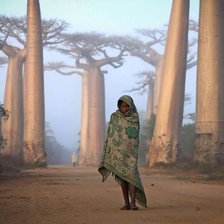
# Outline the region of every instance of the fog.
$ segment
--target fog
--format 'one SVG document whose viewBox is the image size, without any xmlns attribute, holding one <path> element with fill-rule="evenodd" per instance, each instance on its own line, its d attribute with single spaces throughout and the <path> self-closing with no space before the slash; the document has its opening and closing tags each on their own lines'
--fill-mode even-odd
<svg viewBox="0 0 224 224">
<path fill-rule="evenodd" d="M 61 19 L 69 23 L 71 32 L 87 32 L 94 31 L 111 35 L 127 35 L 138 36 L 134 29 L 161 29 L 168 24 L 172 0 L 135 0 L 131 1 L 125 0 L 121 1 L 117 0 L 84 0 L 40 0 L 41 13 L 42 19 L 49 19 L 56 18 Z M 44 76 L 45 80 L 45 100 L 46 122 L 48 122 L 58 142 L 69 150 L 74 150 L 78 147 L 81 115 L 81 77 L 77 75 L 68 76 L 64 76 L 54 72 L 46 71 Z M 135 83 L 140 80 L 133 74 L 146 70 L 153 70 L 153 68 L 141 60 L 133 57 L 127 57 L 123 66 L 117 69 L 107 66 L 101 68 L 109 73 L 105 74 L 106 120 L 108 120 L 112 112 L 116 110 L 117 99 L 135 86 Z M 1 14 L 8 16 L 24 16 L 26 13 L 26 0 L 0 0 Z M 191 97 L 191 103 L 185 107 L 185 113 L 194 112 L 195 108 L 196 67 L 187 72 L 186 91 Z M 146 111 L 147 94 L 140 95 L 137 93 L 128 93 L 132 96 L 139 112 Z M 67 59 L 63 56 L 51 51 L 44 50 L 44 63 L 51 62 L 63 61 L 67 64 Z M 0 66 L 0 101 L 3 102 L 5 81 L 6 77 L 6 66 Z M 198 0 L 191 1 L 190 18 L 197 21 L 199 11 Z M 0 56 L 4 56 L 1 51 Z"/>
</svg>

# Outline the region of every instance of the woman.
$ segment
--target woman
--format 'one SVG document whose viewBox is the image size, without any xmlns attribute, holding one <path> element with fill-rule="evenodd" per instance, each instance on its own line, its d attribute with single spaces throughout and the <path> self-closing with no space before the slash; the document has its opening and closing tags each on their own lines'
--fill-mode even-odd
<svg viewBox="0 0 224 224">
<path fill-rule="evenodd" d="M 138 154 L 139 138 L 139 117 L 135 106 L 132 97 L 125 95 L 120 97 L 117 104 L 118 108 L 116 112 L 112 113 L 111 118 L 109 124 L 107 135 L 107 139 L 105 143 L 104 152 L 99 169 L 98 169 L 103 177 L 103 183 L 110 174 L 114 175 L 116 180 L 121 186 L 124 198 L 125 204 L 120 210 L 139 210 L 135 202 L 137 201 L 141 206 L 147 207 L 146 202 L 146 198 L 138 170 L 137 165 Z M 129 198 L 129 192 L 130 194 L 130 201 Z"/>
</svg>

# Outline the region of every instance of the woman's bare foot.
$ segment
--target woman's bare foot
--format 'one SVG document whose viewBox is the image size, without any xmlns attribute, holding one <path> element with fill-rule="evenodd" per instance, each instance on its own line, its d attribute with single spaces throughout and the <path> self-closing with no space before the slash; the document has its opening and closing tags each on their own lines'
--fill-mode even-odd
<svg viewBox="0 0 224 224">
<path fill-rule="evenodd" d="M 138 210 L 140 208 L 138 207 L 137 207 L 135 203 L 131 203 L 130 208 L 132 210 Z"/>
<path fill-rule="evenodd" d="M 124 205 L 124 206 L 119 209 L 121 210 L 130 210 L 130 204 L 128 204 Z"/>
</svg>

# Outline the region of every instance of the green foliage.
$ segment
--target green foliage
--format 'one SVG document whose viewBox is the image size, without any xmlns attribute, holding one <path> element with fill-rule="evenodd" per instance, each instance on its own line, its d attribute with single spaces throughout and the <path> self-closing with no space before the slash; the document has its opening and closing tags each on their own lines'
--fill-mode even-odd
<svg viewBox="0 0 224 224">
<path fill-rule="evenodd" d="M 6 121 L 9 117 L 9 111 L 4 108 L 3 104 L 0 104 L 0 132 L 1 130 L 1 124 L 2 118 L 6 119 Z M 3 148 L 4 143 L 5 145 L 5 140 L 1 134 L 1 131 L 0 134 L 0 150 L 2 146 Z"/>
<path fill-rule="evenodd" d="M 8 119 L 9 117 L 9 111 L 4 108 L 3 104 L 0 104 L 0 118 L 5 117 L 3 118 Z"/>
</svg>

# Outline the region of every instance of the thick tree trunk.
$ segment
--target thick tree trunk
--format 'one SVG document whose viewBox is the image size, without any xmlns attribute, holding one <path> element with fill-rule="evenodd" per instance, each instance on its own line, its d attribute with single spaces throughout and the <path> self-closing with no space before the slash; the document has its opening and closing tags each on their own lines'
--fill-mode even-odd
<svg viewBox="0 0 224 224">
<path fill-rule="evenodd" d="M 4 104 L 5 108 L 10 111 L 10 118 L 3 122 L 2 131 L 4 139 L 6 139 L 6 144 L 2 151 L 3 154 L 15 164 L 18 165 L 22 163 L 23 141 L 23 121 L 24 123 L 23 116 L 23 79 L 22 72 L 23 64 L 25 59 L 26 49 L 18 51 L 18 53 L 14 51 L 14 54 L 8 56 L 9 60 L 8 65 L 7 78 L 6 82 L 4 100 Z"/>
<path fill-rule="evenodd" d="M 89 131 L 88 134 L 89 138 L 88 145 L 88 155 L 86 165 L 91 165 L 95 166 L 99 164 L 100 158 L 102 153 L 105 137 L 105 100 L 104 81 L 104 77 L 100 70 L 96 68 L 92 68 L 89 72 L 90 77 L 89 88 L 89 119 L 88 117 L 89 124 L 89 128 L 88 126 Z"/>
<path fill-rule="evenodd" d="M 41 20 L 39 2 L 38 0 L 28 0 L 27 13 L 27 56 L 25 69 L 24 84 L 24 117 L 25 121 L 24 126 L 24 161 L 26 165 L 33 166 L 46 166 L 47 164 L 45 151 L 44 146 L 44 126 L 45 122 L 44 115 L 44 89 L 43 66 L 43 53 L 41 31 Z"/>
<path fill-rule="evenodd" d="M 89 74 L 86 72 L 84 72 L 82 76 L 82 100 L 81 119 L 81 124 L 80 143 L 80 150 L 79 165 L 83 166 L 87 165 L 88 151 L 88 131 L 89 133 L 88 124 L 89 115 L 88 117 L 89 111 L 89 94 L 88 96 L 89 90 Z"/>
<path fill-rule="evenodd" d="M 201 0 L 200 5 L 199 39 L 198 59 L 197 84 L 196 122 L 196 146 L 195 161 L 201 164 L 205 164 L 211 166 L 224 165 L 224 78 L 223 74 L 224 66 L 224 47 L 223 43 L 224 37 L 224 0 Z"/>
<path fill-rule="evenodd" d="M 179 134 L 182 123 L 183 111 L 184 95 L 185 83 L 186 63 L 188 36 L 188 28 L 189 6 L 189 0 L 181 1 L 177 0 L 173 0 L 173 4 L 169 26 L 166 46 L 164 58 L 164 63 L 162 75 L 162 86 L 159 99 L 159 103 L 154 134 L 150 147 L 149 161 L 150 167 L 157 163 L 164 163 L 168 164 L 176 161 L 178 150 L 179 152 Z"/>
</svg>

